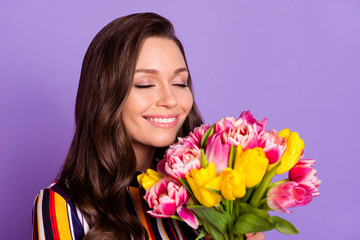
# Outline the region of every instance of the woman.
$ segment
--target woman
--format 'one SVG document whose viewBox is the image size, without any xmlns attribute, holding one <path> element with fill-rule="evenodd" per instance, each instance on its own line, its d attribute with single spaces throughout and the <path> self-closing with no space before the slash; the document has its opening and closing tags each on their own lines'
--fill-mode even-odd
<svg viewBox="0 0 360 240">
<path fill-rule="evenodd" d="M 91 43 L 84 58 L 76 101 L 75 115 L 76 121 L 76 130 L 59 180 L 39 193 L 34 203 L 33 216 L 33 239 L 191 239 L 197 238 L 194 230 L 182 223 L 174 220 L 153 218 L 146 213 L 146 206 L 142 197 L 144 193 L 135 179 L 138 172 L 154 166 L 154 158 L 163 156 L 163 148 L 171 144 L 177 137 L 186 135 L 194 128 L 202 123 L 201 117 L 193 100 L 190 76 L 183 48 L 180 42 L 175 36 L 172 24 L 166 19 L 154 13 L 143 13 L 126 16 L 112 21 L 97 34 Z M 254 234 L 252 239 L 263 239 L 263 234 Z"/>
</svg>

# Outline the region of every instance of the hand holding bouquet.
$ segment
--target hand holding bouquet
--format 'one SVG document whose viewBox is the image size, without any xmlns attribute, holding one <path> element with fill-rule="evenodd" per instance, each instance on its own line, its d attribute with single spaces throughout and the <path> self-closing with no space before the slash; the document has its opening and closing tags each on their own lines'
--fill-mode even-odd
<svg viewBox="0 0 360 240">
<path fill-rule="evenodd" d="M 244 239 L 244 233 L 267 231 L 273 229 L 286 234 L 294 234 L 298 233 L 297 229 L 289 222 L 277 216 L 270 216 L 267 212 L 273 210 L 290 213 L 288 208 L 307 205 L 314 197 L 319 195 L 318 189 L 320 181 L 316 176 L 316 170 L 312 168 L 316 160 L 302 159 L 304 143 L 297 133 L 285 128 L 278 133 L 274 130 L 266 131 L 267 118 L 257 122 L 248 110 L 242 113 L 238 119 L 230 117 L 220 120 L 211 126 L 203 125 L 193 130 L 187 137 L 181 138 L 166 151 L 164 159 L 159 162 L 156 171 L 148 169 L 146 173 L 138 175 L 138 180 L 146 191 L 145 198 L 152 210 L 148 213 L 155 217 L 166 218 L 170 217 L 184 221 L 191 227 L 200 229 L 198 239 L 209 233 L 213 239 Z M 288 178 L 277 182 L 271 182 L 274 175 L 282 174 L 288 172 Z"/>
</svg>

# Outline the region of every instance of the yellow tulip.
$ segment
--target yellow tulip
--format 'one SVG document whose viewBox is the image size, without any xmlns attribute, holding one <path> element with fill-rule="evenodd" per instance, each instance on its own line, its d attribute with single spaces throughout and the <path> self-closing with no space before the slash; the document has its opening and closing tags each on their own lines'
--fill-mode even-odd
<svg viewBox="0 0 360 240">
<path fill-rule="evenodd" d="M 197 169 L 193 169 L 190 171 L 190 175 L 186 173 L 186 178 L 196 198 L 202 205 L 207 207 L 211 207 L 219 203 L 222 199 L 222 195 L 211 191 L 207 189 L 206 188 L 207 183 L 208 183 L 212 180 L 214 180 L 217 176 L 215 166 L 211 161 L 206 168 Z M 216 184 L 215 188 L 219 189 L 220 184 L 220 183 Z"/>
<path fill-rule="evenodd" d="M 245 183 L 247 188 L 253 187 L 259 183 L 262 180 L 267 168 L 268 164 L 268 160 L 262 148 L 257 147 L 250 149 L 245 150 L 247 151 L 242 152 L 242 147 L 239 152 L 239 145 L 235 160 L 234 170 L 240 171 L 241 168 L 244 172 L 245 176 Z"/>
<path fill-rule="evenodd" d="M 304 143 L 303 141 L 296 132 L 292 132 L 288 129 L 284 129 L 278 133 L 278 136 L 286 139 L 286 148 L 284 153 L 282 157 L 280 158 L 281 164 L 277 170 L 276 173 L 278 175 L 286 172 L 293 168 L 298 161 L 303 151 L 304 147 Z M 274 167 L 275 163 L 269 165 L 268 170 L 269 170 Z"/>
<path fill-rule="evenodd" d="M 146 190 L 150 188 L 161 179 L 165 176 L 151 169 L 146 169 L 148 170 L 144 173 L 138 175 L 137 178 L 138 182 L 142 185 L 142 187 Z"/>
<path fill-rule="evenodd" d="M 228 200 L 235 200 L 236 198 L 240 198 L 244 196 L 246 192 L 245 181 L 245 177 L 244 173 L 242 169 L 234 170 L 230 168 L 226 168 L 221 172 L 219 177 L 217 178 L 220 178 L 220 189 L 223 196 Z M 208 187 L 213 188 L 212 183 L 211 181 L 206 187 Z"/>
</svg>

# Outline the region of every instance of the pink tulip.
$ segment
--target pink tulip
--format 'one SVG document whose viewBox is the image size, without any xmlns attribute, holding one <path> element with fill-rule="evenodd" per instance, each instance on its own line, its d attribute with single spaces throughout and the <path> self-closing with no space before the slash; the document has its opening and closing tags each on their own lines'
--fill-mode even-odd
<svg viewBox="0 0 360 240">
<path fill-rule="evenodd" d="M 214 128 L 214 133 L 224 132 L 228 132 L 230 129 L 235 127 L 235 122 L 236 122 L 235 118 L 231 117 L 226 117 L 225 119 L 223 118 L 216 122 Z"/>
<path fill-rule="evenodd" d="M 259 122 L 255 119 L 250 111 L 244 111 L 240 114 L 239 118 L 245 120 L 247 124 L 253 125 L 253 128 L 259 133 L 264 130 L 265 130 L 267 124 L 267 120 L 268 119 L 264 118 L 260 121 Z"/>
<path fill-rule="evenodd" d="M 191 138 L 179 138 L 179 142 L 175 144 L 171 145 L 165 154 L 164 159 L 159 162 L 157 169 L 160 173 L 166 172 L 170 176 L 176 179 L 181 178 L 185 178 L 185 174 L 190 173 L 190 170 L 195 169 L 201 169 L 201 153 L 200 149 L 196 146 Z"/>
<path fill-rule="evenodd" d="M 146 192 L 144 198 L 148 203 L 150 208 L 154 209 L 148 212 L 151 216 L 156 217 L 166 218 L 174 215 L 178 208 L 187 202 L 188 198 L 188 193 L 184 186 L 183 186 L 175 180 L 169 177 L 165 177 L 161 179 L 149 189 Z"/>
<path fill-rule="evenodd" d="M 312 194 L 305 189 L 296 182 L 291 181 L 289 182 L 283 183 L 275 186 L 270 189 L 267 194 L 267 203 L 270 208 L 277 211 L 282 212 L 291 213 L 293 212 L 287 209 L 288 208 L 300 206 L 303 206 L 309 203 L 313 198 Z"/>
<path fill-rule="evenodd" d="M 205 133 L 210 127 L 210 125 L 204 124 L 199 127 L 195 128 L 192 132 L 190 132 L 189 136 L 192 140 L 193 139 L 194 144 L 195 144 L 199 147 L 200 147 L 201 141 L 202 138 Z"/>
<path fill-rule="evenodd" d="M 256 129 L 254 129 L 255 124 L 251 125 L 247 123 L 244 119 L 240 118 L 237 120 L 231 117 L 227 117 L 216 122 L 214 128 L 214 134 L 208 138 L 207 145 L 205 150 L 205 154 L 207 158 L 208 162 L 213 162 L 216 168 L 216 171 L 218 174 L 228 166 L 228 159 L 231 146 L 232 145 L 236 146 L 241 145 L 244 151 L 250 148 L 258 147 L 258 135 Z"/>
<path fill-rule="evenodd" d="M 260 132 L 258 141 L 259 147 L 263 148 L 265 154 L 269 161 L 269 164 L 277 163 L 283 154 L 286 148 L 286 139 L 278 136 L 276 131 L 272 130 L 269 132 L 265 130 L 261 131 L 263 132 Z"/>
<path fill-rule="evenodd" d="M 238 126 L 234 128 L 229 129 L 227 133 L 228 140 L 228 144 L 236 146 L 241 145 L 244 151 L 251 148 L 258 147 L 258 135 L 256 131 L 253 127 L 253 126 L 248 124 L 247 125 L 245 121 L 241 121 L 243 122 Z"/>
<path fill-rule="evenodd" d="M 300 160 L 289 172 L 289 180 L 292 181 L 296 182 L 305 189 L 309 192 L 311 192 L 314 197 L 320 195 L 319 191 L 318 193 L 318 188 L 321 182 L 322 181 L 318 179 L 316 175 L 317 171 L 311 167 L 315 164 L 315 160 L 309 159 L 303 159 L 305 160 Z"/>
<path fill-rule="evenodd" d="M 228 142 L 227 134 L 223 132 L 218 132 L 220 133 L 215 133 L 211 136 L 208 138 L 207 145 L 205 151 L 205 155 L 208 161 L 209 162 L 213 162 L 215 166 L 217 174 L 218 174 L 226 168 L 228 167 L 228 162 L 229 154 L 231 146 Z"/>
<path fill-rule="evenodd" d="M 197 144 L 197 139 L 194 138 L 190 136 L 185 136 L 187 137 L 181 138 L 179 136 L 177 144 L 180 145 L 187 147 L 194 147 L 194 146 L 199 148 L 199 146 Z"/>
</svg>

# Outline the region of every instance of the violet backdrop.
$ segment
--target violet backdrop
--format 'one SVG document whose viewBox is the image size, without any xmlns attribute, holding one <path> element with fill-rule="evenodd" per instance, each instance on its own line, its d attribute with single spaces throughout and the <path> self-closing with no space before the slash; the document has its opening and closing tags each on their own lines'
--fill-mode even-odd
<svg viewBox="0 0 360 240">
<path fill-rule="evenodd" d="M 300 231 L 299 235 L 291 236 L 279 234 L 275 231 L 267 232 L 266 239 L 360 239 L 360 204 L 360 173 L 359 141 L 360 127 L 360 1 L 330 0 L 193 1 L 171 1 L 167 0 L 141 1 L 100 0 L 56 1 L 35 0 L 31 1 L 0 1 L 0 67 L 0 152 L 1 156 L 0 179 L 1 198 L 0 203 L 0 225 L 1 239 L 29 239 L 31 235 L 31 211 L 34 198 L 38 191 L 52 182 L 61 167 L 71 140 L 74 128 L 74 104 L 83 56 L 91 40 L 100 29 L 115 18 L 135 12 L 154 11 L 170 19 L 184 45 L 195 87 L 195 97 L 206 122 L 211 123 L 225 116 L 237 116 L 243 110 L 251 110 L 256 118 L 269 117 L 269 127 L 280 130 L 286 127 L 298 132 L 305 142 L 305 157 L 317 159 L 315 167 L 322 182 L 320 189 L 321 195 L 313 200 L 308 206 L 294 209 L 294 214 L 279 214 L 294 223 Z"/>
</svg>

